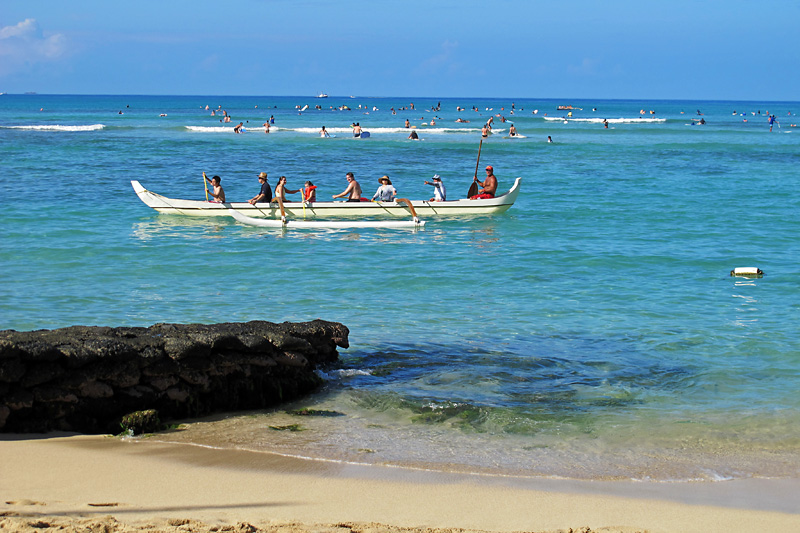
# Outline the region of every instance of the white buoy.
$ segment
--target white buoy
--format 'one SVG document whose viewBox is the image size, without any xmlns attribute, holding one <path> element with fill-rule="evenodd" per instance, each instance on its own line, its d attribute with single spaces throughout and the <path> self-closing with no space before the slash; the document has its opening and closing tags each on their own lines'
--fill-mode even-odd
<svg viewBox="0 0 800 533">
<path fill-rule="evenodd" d="M 756 277 L 763 277 L 763 271 L 756 267 L 736 267 L 735 269 L 731 270 L 730 275 L 733 276 Z"/>
</svg>

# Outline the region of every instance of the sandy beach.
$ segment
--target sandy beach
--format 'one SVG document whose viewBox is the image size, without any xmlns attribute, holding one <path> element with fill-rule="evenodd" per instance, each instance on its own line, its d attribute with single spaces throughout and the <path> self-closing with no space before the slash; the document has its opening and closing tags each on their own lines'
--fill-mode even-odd
<svg viewBox="0 0 800 533">
<path fill-rule="evenodd" d="M 711 483 L 632 483 L 503 478 L 348 465 L 283 457 L 273 454 L 160 443 L 148 440 L 125 441 L 109 436 L 60 436 L 4 435 L 0 440 L 0 527 L 5 531 L 60 529 L 122 531 L 462 531 L 651 531 L 660 532 L 727 531 L 800 531 L 800 515 L 790 495 L 799 493 L 797 480 L 747 480 Z"/>
</svg>

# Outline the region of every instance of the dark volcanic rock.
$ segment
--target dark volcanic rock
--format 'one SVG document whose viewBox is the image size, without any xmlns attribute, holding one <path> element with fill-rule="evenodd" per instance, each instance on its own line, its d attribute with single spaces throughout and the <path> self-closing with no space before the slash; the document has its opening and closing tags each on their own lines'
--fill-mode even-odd
<svg viewBox="0 0 800 533">
<path fill-rule="evenodd" d="M 338 359 L 337 347 L 348 348 L 349 329 L 342 324 L 317 320 L 303 323 L 275 323 L 260 321 L 208 325 L 194 324 L 157 324 L 148 328 L 73 327 L 28 332 L 0 331 L 0 432 L 42 432 L 56 429 L 95 433 L 118 433 L 122 416 L 137 411 L 156 410 L 162 420 L 201 416 L 216 412 L 263 408 L 307 394 L 320 385 L 321 380 L 314 371 L 318 366 Z"/>
</svg>

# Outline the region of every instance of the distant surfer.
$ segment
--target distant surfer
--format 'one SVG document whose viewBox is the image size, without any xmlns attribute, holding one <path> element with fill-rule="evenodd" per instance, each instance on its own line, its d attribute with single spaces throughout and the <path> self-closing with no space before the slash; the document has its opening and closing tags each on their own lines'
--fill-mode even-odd
<svg viewBox="0 0 800 533">
<path fill-rule="evenodd" d="M 243 122 L 241 122 L 236 126 L 234 128 L 234 132 L 238 134 L 241 133 L 242 133 L 243 126 Z"/>
<path fill-rule="evenodd" d="M 777 120 L 775 115 L 773 114 L 774 115 L 770 115 L 768 119 L 769 127 L 769 131 L 772 132 L 774 123 L 778 123 L 779 124 Z"/>
<path fill-rule="evenodd" d="M 326 129 L 325 125 L 324 127 L 323 125 L 322 128 L 319 132 L 320 137 L 325 138 L 330 137 L 330 135 Z"/>
<path fill-rule="evenodd" d="M 417 132 L 414 130 L 412 130 L 408 137 L 408 139 L 415 140 L 419 140 L 419 138 Z"/>
<path fill-rule="evenodd" d="M 353 127 L 353 134 L 355 138 L 359 138 L 361 136 L 362 130 L 360 123 L 356 123 Z"/>
<path fill-rule="evenodd" d="M 512 124 L 509 129 L 509 135 L 512 137 L 516 137 L 518 134 L 515 126 Z"/>
</svg>

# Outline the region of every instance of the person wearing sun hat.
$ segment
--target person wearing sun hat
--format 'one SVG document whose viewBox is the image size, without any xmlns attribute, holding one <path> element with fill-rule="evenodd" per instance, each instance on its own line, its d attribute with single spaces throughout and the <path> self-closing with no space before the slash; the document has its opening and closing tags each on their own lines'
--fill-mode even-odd
<svg viewBox="0 0 800 533">
<path fill-rule="evenodd" d="M 378 180 L 381 185 L 371 199 L 374 201 L 376 200 L 389 202 L 394 200 L 397 194 L 396 189 L 392 186 L 392 182 L 386 174 Z"/>
<path fill-rule="evenodd" d="M 272 198 L 272 190 L 268 182 L 268 176 L 266 172 L 262 172 L 258 175 L 258 179 L 261 184 L 261 188 L 259 193 L 251 199 L 249 201 L 250 204 L 254 205 L 257 203 L 269 203 Z"/>
<path fill-rule="evenodd" d="M 482 188 L 478 192 L 478 194 L 470 197 L 470 199 L 477 199 L 494 198 L 498 184 L 497 179 L 494 175 L 492 166 L 486 166 L 487 178 L 482 182 L 478 181 L 477 176 L 474 177 L 474 181 L 478 183 Z"/>
</svg>

